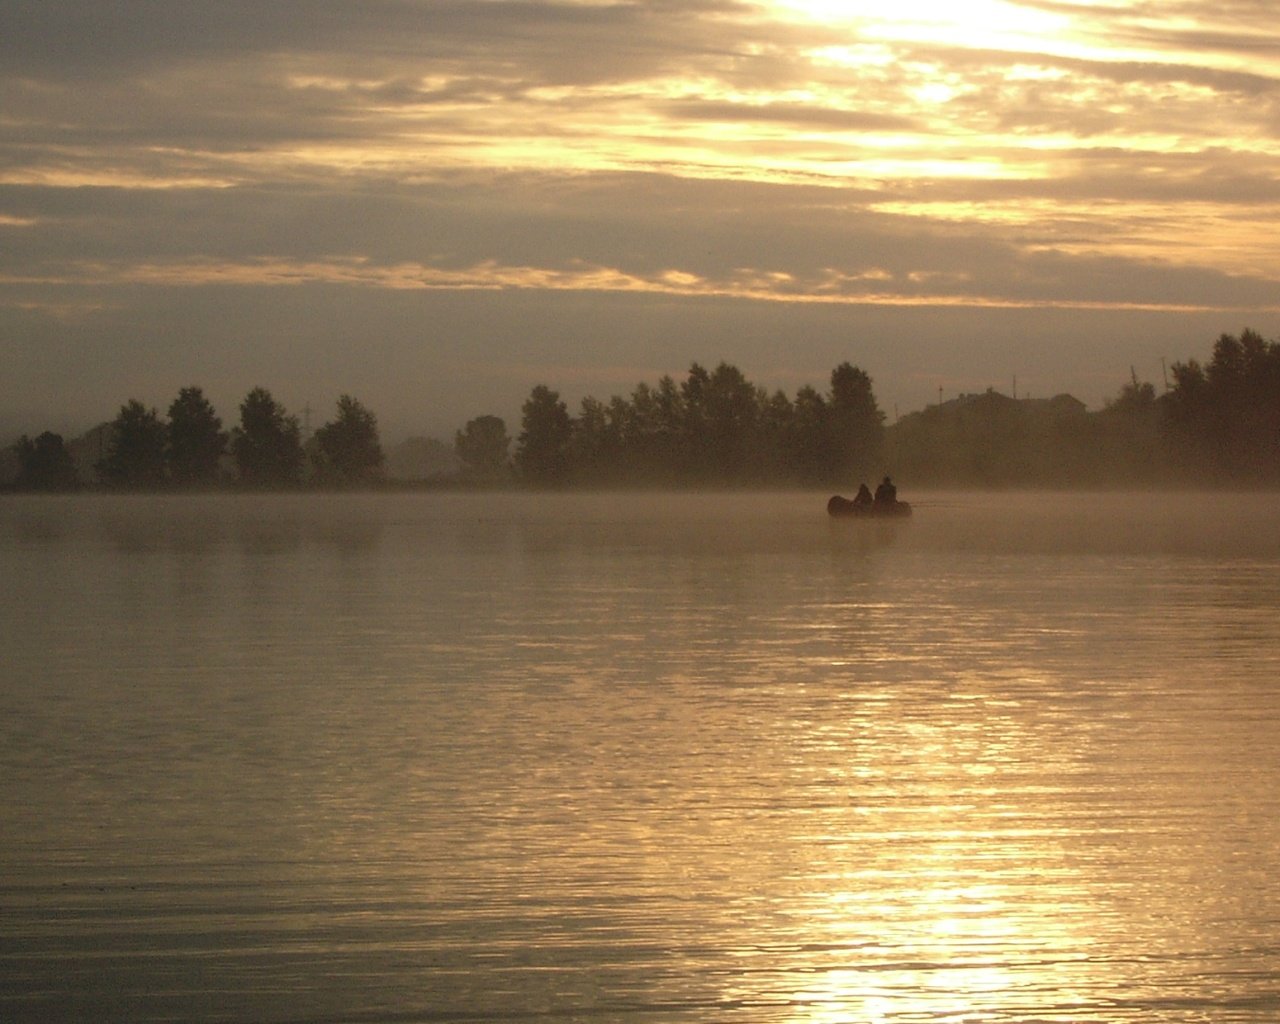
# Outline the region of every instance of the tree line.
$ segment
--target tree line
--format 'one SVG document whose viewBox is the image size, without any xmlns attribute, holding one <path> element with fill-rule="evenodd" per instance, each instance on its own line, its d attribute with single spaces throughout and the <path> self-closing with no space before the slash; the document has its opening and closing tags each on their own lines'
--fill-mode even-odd
<svg viewBox="0 0 1280 1024">
<path fill-rule="evenodd" d="M 522 408 L 522 427 L 512 466 L 522 480 L 551 486 L 639 483 L 655 485 L 831 485 L 881 470 L 885 429 L 868 374 L 845 361 L 831 372 L 829 390 L 823 394 L 807 384 L 792 399 L 780 390 L 769 392 L 749 381 L 737 367 L 723 362 L 710 371 L 695 362 L 681 383 L 665 375 L 654 384 L 640 383 L 627 397 L 615 396 L 606 402 L 584 397 L 577 415 L 572 417 L 558 393 L 543 385 L 536 386 Z"/>
<path fill-rule="evenodd" d="M 835 368 L 826 394 L 806 385 L 792 397 L 753 385 L 737 367 L 723 362 L 710 371 L 695 362 L 679 384 L 670 375 L 606 402 L 584 397 L 576 417 L 547 385 L 536 385 L 522 408 L 521 431 L 513 444 L 502 417 L 477 416 L 455 433 L 454 451 L 462 465 L 459 483 L 490 485 L 514 482 L 534 486 L 631 485 L 820 485 L 879 470 L 884 442 L 884 422 L 868 374 L 846 362 Z M 135 399 L 127 402 L 107 428 L 105 452 L 94 468 L 102 486 L 120 490 L 203 489 L 232 485 L 260 489 L 303 486 L 372 486 L 383 482 L 385 460 L 374 415 L 347 394 L 338 399 L 337 416 L 304 444 L 296 415 L 291 415 L 263 388 L 254 388 L 240 405 L 240 423 L 228 432 L 200 387 L 183 388 L 164 416 Z M 78 486 L 75 462 L 60 435 L 49 433 L 17 442 L 18 489 L 61 490 Z"/>
<path fill-rule="evenodd" d="M 1178 467 L 1208 474 L 1212 479 L 1236 479 L 1280 482 L 1280 343 L 1265 341 L 1258 333 L 1246 329 L 1237 337 L 1223 333 L 1215 343 L 1210 362 L 1203 366 L 1194 359 L 1172 366 L 1173 387 L 1159 402 L 1159 419 Z M 1150 394 L 1129 397 L 1139 409 L 1152 403 Z"/>
<path fill-rule="evenodd" d="M 556 390 L 539 383 L 522 406 L 520 434 L 513 441 L 502 417 L 483 414 L 456 431 L 453 448 L 462 467 L 456 482 L 487 485 L 516 483 L 541 487 L 622 486 L 764 486 L 847 487 L 889 471 L 915 486 L 1050 486 L 1228 482 L 1280 484 L 1280 346 L 1247 329 L 1238 336 L 1222 334 L 1204 366 L 1194 359 L 1174 364 L 1163 394 L 1135 377 L 1095 414 L 1068 395 L 1040 401 L 1016 400 L 990 390 L 926 408 L 886 427 L 869 375 L 846 361 L 833 369 L 826 392 L 806 385 L 792 396 L 756 386 L 737 367 L 722 362 L 710 371 L 695 362 L 681 382 L 668 375 L 605 401 L 587 396 L 573 415 Z M 131 399 L 111 423 L 105 452 L 96 469 L 103 486 L 126 489 L 333 486 L 374 486 L 384 481 L 384 459 L 375 416 L 349 395 L 339 397 L 336 416 L 304 442 L 298 423 L 264 388 L 254 388 L 241 404 L 239 424 L 227 432 L 199 387 L 183 388 L 164 417 Z M 62 437 L 46 433 L 17 443 L 20 489 L 69 490 L 79 483 Z"/>
<path fill-rule="evenodd" d="M 1206 365 L 1194 359 L 1174 363 L 1163 394 L 1135 376 L 1097 413 L 1067 394 L 1044 400 L 1015 399 L 989 390 L 929 407 L 886 427 L 868 374 L 847 362 L 834 368 L 825 394 L 805 385 L 792 397 L 755 386 L 734 366 L 722 363 L 710 372 L 695 362 L 679 384 L 668 376 L 605 402 L 587 396 L 574 416 L 555 390 L 537 385 L 524 404 L 514 458 L 508 461 L 505 425 L 495 416 L 472 421 L 457 437 L 457 451 L 472 474 L 496 480 L 505 476 L 545 486 L 620 485 L 738 485 L 851 487 L 889 470 L 913 486 L 979 486 L 1280 485 L 1280 345 L 1247 328 L 1239 335 L 1221 334 Z"/>
<path fill-rule="evenodd" d="M 126 402 L 108 426 L 104 453 L 94 467 L 104 487 L 121 490 L 204 490 L 233 485 L 262 489 L 298 488 L 305 481 L 324 486 L 365 486 L 379 482 L 384 459 L 375 416 L 353 397 L 344 394 L 338 399 L 336 416 L 304 443 L 299 422 L 264 387 L 253 388 L 240 404 L 240 422 L 230 430 L 224 430 L 222 421 L 199 386 L 182 388 L 164 417 L 134 398 Z M 14 445 L 19 467 L 16 487 L 27 490 L 70 490 L 79 487 L 79 476 L 72 456 L 61 436 L 47 431 L 34 439 L 24 436 Z"/>
<path fill-rule="evenodd" d="M 1083 405 L 1066 395 L 1042 401 L 1016 401 L 994 392 L 964 397 L 905 416 L 889 431 L 886 458 L 904 479 L 939 486 L 1159 486 L 1280 485 L 1280 345 L 1247 328 L 1239 335 L 1222 334 L 1216 341 L 1207 365 L 1191 359 L 1173 364 L 1163 393 L 1135 376 L 1097 413 L 1086 412 Z"/>
</svg>

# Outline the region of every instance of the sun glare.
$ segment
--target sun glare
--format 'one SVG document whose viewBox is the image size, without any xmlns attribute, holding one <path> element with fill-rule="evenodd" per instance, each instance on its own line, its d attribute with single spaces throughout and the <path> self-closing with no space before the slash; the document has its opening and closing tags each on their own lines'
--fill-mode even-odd
<svg viewBox="0 0 1280 1024">
<path fill-rule="evenodd" d="M 899 0 L 891 5 L 863 0 L 773 0 L 772 9 L 786 18 L 856 28 L 865 39 L 926 43 L 937 42 L 980 48 L 997 48 L 1026 45 L 1029 40 L 1045 41 L 1059 36 L 1067 30 L 1071 20 L 1065 15 L 1045 10 L 1036 10 L 1003 0 L 967 0 L 962 5 L 949 0 Z"/>
</svg>

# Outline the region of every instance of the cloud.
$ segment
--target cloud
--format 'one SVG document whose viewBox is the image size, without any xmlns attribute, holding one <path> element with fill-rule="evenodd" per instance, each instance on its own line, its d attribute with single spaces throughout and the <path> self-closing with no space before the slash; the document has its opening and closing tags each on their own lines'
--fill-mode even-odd
<svg viewBox="0 0 1280 1024">
<path fill-rule="evenodd" d="M 47 0 L 4 0 L 0 7 L 6 31 L 0 39 L 0 58 L 13 74 L 75 79 L 87 77 L 133 77 L 202 62 L 255 61 L 265 56 L 322 57 L 344 68 L 479 61 L 492 67 L 537 68 L 533 80 L 544 82 L 610 81 L 682 60 L 684 55 L 710 42 L 715 26 L 750 15 L 751 5 L 721 1 L 668 3 L 592 3 L 546 0 L 362 0 L 357 5 L 345 0 L 222 0 L 214 5 L 191 0 Z"/>
<path fill-rule="evenodd" d="M 922 127 L 918 121 L 906 116 L 854 110 L 833 109 L 827 106 L 786 103 L 752 103 L 714 102 L 702 100 L 679 100 L 664 104 L 661 109 L 666 116 L 689 121 L 740 122 L 783 125 L 802 129 L 808 127 L 838 132 L 893 131 L 901 132 L 916 131 Z"/>
<path fill-rule="evenodd" d="M 1107 246 L 1096 236 L 1081 246 L 1077 225 L 1028 232 L 1026 224 L 975 223 L 939 214 L 879 213 L 872 201 L 828 187 L 690 180 L 654 175 L 591 176 L 573 184 L 553 176 L 507 175 L 502 202 L 492 199 L 497 183 L 462 177 L 447 185 L 387 189 L 375 195 L 293 190 L 281 195 L 271 190 L 76 190 L 74 203 L 59 189 L 29 189 L 13 207 L 44 226 L 27 244 L 0 256 L 0 285 L 280 286 L 311 283 L 368 288 L 643 292 L 780 301 L 1026 305 L 1271 307 L 1275 289 L 1268 277 L 1136 259 L 1100 258 Z M 1134 236 L 1140 227 L 1117 218 L 1109 230 Z"/>
<path fill-rule="evenodd" d="M 290 0 L 207 4 L 180 0 L 0 0 L 0 331 L 6 339 L 41 339 L 43 356 L 25 346 L 0 404 L 27 401 L 33 380 L 56 381 L 67 395 L 79 370 L 127 393 L 130 374 L 177 373 L 185 359 L 229 380 L 239 360 L 263 375 L 312 347 L 331 372 L 372 372 L 353 350 L 356 328 L 339 314 L 349 303 L 398 346 L 385 365 L 441 373 L 465 369 L 468 338 L 486 367 L 579 366 L 575 379 L 593 379 L 594 367 L 668 365 L 767 351 L 752 317 L 796 317 L 795 375 L 839 351 L 840 315 L 895 335 L 877 350 L 884 388 L 925 375 L 941 351 L 919 336 L 920 324 L 964 324 L 975 366 L 990 358 L 970 318 L 980 311 L 1007 324 L 1070 310 L 1110 314 L 1113 343 L 1127 345 L 1129 317 L 1217 316 L 1271 331 L 1280 284 L 1280 82 L 1272 55 L 1279 37 L 1268 4 L 978 4 L 1008 17 L 959 19 L 939 5 L 930 21 L 889 6 L 874 16 L 808 20 L 762 2 L 576 2 L 572 0 Z M 446 359 L 414 349 L 412 318 L 445 322 L 460 338 Z M 185 334 L 200 353 L 164 339 Z M 600 353 L 601 333 L 623 339 Z"/>
</svg>

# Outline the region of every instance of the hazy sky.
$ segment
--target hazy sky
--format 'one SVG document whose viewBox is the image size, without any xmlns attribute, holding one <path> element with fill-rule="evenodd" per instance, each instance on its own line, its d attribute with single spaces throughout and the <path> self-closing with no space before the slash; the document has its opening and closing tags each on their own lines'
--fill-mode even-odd
<svg viewBox="0 0 1280 1024">
<path fill-rule="evenodd" d="M 183 385 L 200 384 L 230 424 L 245 393 L 259 383 L 318 426 L 347 391 L 378 412 L 386 441 L 414 432 L 448 437 L 470 417 L 495 412 L 516 432 L 521 401 L 542 382 L 570 401 L 628 393 L 636 383 L 726 360 L 767 388 L 825 387 L 831 368 L 846 359 L 866 370 L 889 417 L 956 393 L 993 387 L 1044 396 L 1067 390 L 1095 408 L 1136 372 L 1160 386 L 1162 359 L 1206 358 L 1216 335 L 1248 327 L 1280 336 L 1280 22 L 1274 0 L 1164 0 L 1079 3 L 1054 0 L 651 0 L 0 0 L 0 430 L 74 432 L 112 416 L 127 397 L 165 408 Z"/>
</svg>

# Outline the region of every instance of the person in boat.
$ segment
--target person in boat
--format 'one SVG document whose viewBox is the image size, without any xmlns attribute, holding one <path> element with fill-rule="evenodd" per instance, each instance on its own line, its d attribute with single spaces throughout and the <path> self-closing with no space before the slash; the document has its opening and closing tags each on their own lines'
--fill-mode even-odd
<svg viewBox="0 0 1280 1024">
<path fill-rule="evenodd" d="M 886 509 L 893 508 L 897 503 L 896 488 L 887 474 L 876 490 L 873 501 L 874 507 Z"/>
<path fill-rule="evenodd" d="M 867 484 L 864 482 L 860 484 L 857 494 L 853 500 L 853 504 L 856 509 L 869 511 L 873 504 L 873 496 Z"/>
</svg>

